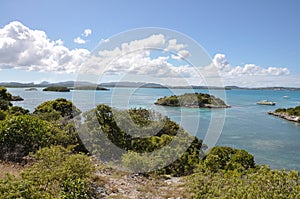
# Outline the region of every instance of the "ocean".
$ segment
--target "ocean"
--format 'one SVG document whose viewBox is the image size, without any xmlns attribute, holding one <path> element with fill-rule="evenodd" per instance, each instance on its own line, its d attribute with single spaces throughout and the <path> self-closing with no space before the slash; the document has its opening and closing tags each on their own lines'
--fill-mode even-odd
<svg viewBox="0 0 300 199">
<path fill-rule="evenodd" d="M 124 109 L 135 107 L 141 107 L 155 110 L 175 121 L 192 134 L 197 136 L 207 142 L 209 146 L 220 145 L 233 147 L 246 150 L 255 156 L 256 163 L 269 165 L 272 169 L 279 169 L 283 168 L 300 170 L 300 124 L 290 122 L 274 116 L 268 115 L 267 112 L 284 107 L 294 107 L 300 105 L 300 91 L 266 90 L 233 90 L 219 91 L 214 91 L 213 94 L 225 100 L 232 107 L 227 109 L 205 109 L 156 106 L 154 103 L 159 97 L 192 92 L 210 93 L 208 90 L 174 89 L 163 89 L 141 88 L 136 89 L 128 88 L 113 88 L 108 91 L 72 91 L 67 93 L 51 92 L 43 92 L 41 87 L 36 91 L 27 91 L 23 88 L 7 88 L 14 95 L 20 95 L 25 101 L 13 102 L 14 105 L 22 106 L 32 112 L 36 106 L 47 100 L 52 100 L 58 98 L 65 98 L 73 101 L 76 106 L 82 111 L 87 111 L 102 103 L 118 108 Z M 276 106 L 271 106 L 257 105 L 256 102 L 265 99 L 276 102 Z M 285 99 L 283 96 L 289 96 Z"/>
</svg>

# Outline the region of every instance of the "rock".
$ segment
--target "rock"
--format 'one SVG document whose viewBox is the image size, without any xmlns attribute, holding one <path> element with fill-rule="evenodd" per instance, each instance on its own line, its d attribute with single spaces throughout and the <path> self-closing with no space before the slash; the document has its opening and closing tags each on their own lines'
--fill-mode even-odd
<svg viewBox="0 0 300 199">
<path fill-rule="evenodd" d="M 23 101 L 24 99 L 22 97 L 18 96 L 12 96 L 11 102 L 12 101 Z"/>
<path fill-rule="evenodd" d="M 291 116 L 285 113 L 281 112 L 268 112 L 268 114 L 272 115 L 285 119 L 289 121 L 298 122 L 300 122 L 300 117 L 298 116 Z"/>
</svg>

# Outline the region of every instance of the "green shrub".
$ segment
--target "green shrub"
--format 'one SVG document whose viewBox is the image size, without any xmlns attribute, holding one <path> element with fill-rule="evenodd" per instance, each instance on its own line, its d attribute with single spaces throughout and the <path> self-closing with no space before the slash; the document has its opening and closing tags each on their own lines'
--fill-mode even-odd
<svg viewBox="0 0 300 199">
<path fill-rule="evenodd" d="M 76 138 L 64 131 L 58 128 L 53 124 L 33 116 L 27 115 L 21 115 L 19 116 L 12 116 L 7 118 L 6 120 L 0 121 L 0 146 L 1 150 L 0 157 L 2 159 L 13 161 L 21 161 L 23 157 L 29 154 L 29 152 L 34 152 L 43 147 L 49 146 L 53 144 L 56 145 L 61 144 L 65 145 L 72 144 L 76 143 Z"/>
<path fill-rule="evenodd" d="M 6 111 L 9 110 L 9 109 L 12 105 L 9 101 L 1 99 L 0 100 L 0 110 Z"/>
<path fill-rule="evenodd" d="M 10 101 L 12 100 L 12 95 L 8 92 L 6 91 L 8 90 L 4 87 L 0 87 L 0 98 L 1 100 Z"/>
<path fill-rule="evenodd" d="M 58 99 L 45 102 L 36 107 L 33 113 L 43 119 L 50 121 L 55 121 L 61 118 L 71 119 L 79 115 L 81 112 L 79 109 L 74 106 L 72 102 L 67 100 L 63 98 L 58 98 Z"/>
<path fill-rule="evenodd" d="M 23 108 L 19 106 L 14 106 L 10 108 L 9 113 L 13 115 L 20 115 L 29 114 L 29 110 Z"/>
<path fill-rule="evenodd" d="M 237 169 L 241 171 L 244 171 L 253 168 L 255 168 L 254 156 L 250 154 L 246 151 L 224 146 L 217 146 L 213 148 L 212 148 L 207 155 L 203 163 L 208 169 L 214 172 L 216 172 L 220 170 L 233 170 Z"/>
<path fill-rule="evenodd" d="M 6 118 L 6 114 L 7 115 L 5 111 L 1 110 L 0 111 L 0 120 L 4 120 Z"/>
<path fill-rule="evenodd" d="M 122 163 L 136 172 L 147 171 L 155 166 L 157 168 L 166 167 L 157 172 L 180 176 L 189 174 L 198 163 L 202 152 L 202 142 L 185 131 L 167 117 L 163 117 L 159 114 L 142 108 L 125 110 L 114 109 L 106 105 L 101 104 L 94 109 L 84 114 L 85 118 L 85 122 L 81 132 L 85 144 L 90 152 L 94 154 L 103 161 L 124 161 Z M 166 154 L 179 158 L 172 164 L 168 164 L 169 157 L 166 157 Z M 173 147 L 166 151 L 158 152 L 162 149 L 168 146 L 172 141 Z M 154 152 L 152 156 L 147 157 L 140 154 Z M 133 164 L 139 164 L 140 161 L 141 166 Z M 126 154 L 129 150 L 130 154 Z"/>
<path fill-rule="evenodd" d="M 89 157 L 82 154 L 74 154 L 70 148 L 66 148 L 59 146 L 52 146 L 50 147 L 41 149 L 31 156 L 34 160 L 34 164 L 26 169 L 21 174 L 21 178 L 16 178 L 12 176 L 8 176 L 4 179 L 0 179 L 0 199 L 30 198 L 39 199 L 43 198 L 50 199 L 56 198 L 59 199 L 64 198 L 69 199 L 73 198 L 77 199 L 92 198 L 93 193 L 90 184 L 90 178 L 95 168 Z"/>
<path fill-rule="evenodd" d="M 235 170 L 230 170 L 219 172 L 212 172 L 208 170 L 196 173 L 191 176 L 187 185 L 189 190 L 192 194 L 192 198 L 198 199 L 215 198 L 241 199 L 252 198 L 288 198 L 292 199 L 300 197 L 300 189 L 298 176 L 298 172 L 294 171 L 286 171 L 270 170 L 267 166 L 262 166 L 258 169 L 249 171 L 247 173 L 243 174 Z"/>
</svg>

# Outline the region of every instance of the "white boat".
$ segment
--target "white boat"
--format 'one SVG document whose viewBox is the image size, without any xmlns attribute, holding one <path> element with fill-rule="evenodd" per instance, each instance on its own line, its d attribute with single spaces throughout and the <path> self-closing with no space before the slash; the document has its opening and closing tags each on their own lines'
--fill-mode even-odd
<svg viewBox="0 0 300 199">
<path fill-rule="evenodd" d="M 288 96 L 283 96 L 283 98 L 287 99 L 288 98 L 290 97 Z"/>
<path fill-rule="evenodd" d="M 262 105 L 272 105 L 272 106 L 276 105 L 276 102 L 274 102 L 266 100 L 263 100 L 258 102 L 255 104 Z"/>
</svg>

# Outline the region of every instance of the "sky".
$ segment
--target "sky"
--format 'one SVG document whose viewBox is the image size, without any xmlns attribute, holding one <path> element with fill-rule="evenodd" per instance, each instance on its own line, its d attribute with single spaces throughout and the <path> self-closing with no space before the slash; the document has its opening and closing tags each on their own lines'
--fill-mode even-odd
<svg viewBox="0 0 300 199">
<path fill-rule="evenodd" d="M 188 0 L 184 1 L 174 0 L 153 0 L 149 1 L 133 0 L 120 1 L 114 0 L 107 1 L 97 0 L 53 0 L 49 1 L 23 0 L 1 0 L 0 5 L 0 82 L 35 82 L 48 81 L 53 82 L 75 80 L 78 76 L 80 69 L 93 52 L 100 51 L 98 46 L 113 39 L 124 32 L 139 28 L 156 27 L 175 31 L 186 36 L 202 47 L 209 56 L 220 77 L 225 85 L 231 85 L 257 87 L 262 86 L 285 86 L 300 87 L 300 19 L 300 1 L 296 0 L 226 0 Z M 149 74 L 175 82 L 175 74 L 183 74 L 184 78 L 190 79 L 193 84 L 203 84 L 194 80 L 198 78 L 194 73 L 193 69 L 179 61 L 192 59 L 198 54 L 174 35 L 172 39 L 163 33 L 157 32 L 142 38 L 137 34 L 129 40 L 121 40 L 114 49 L 111 45 L 107 53 L 98 62 L 104 66 L 108 60 L 126 53 L 125 43 L 130 50 L 134 50 L 138 47 L 153 47 L 163 49 L 159 55 L 147 49 L 143 52 L 133 53 L 116 61 L 108 71 L 109 75 L 102 80 L 107 82 L 115 80 L 114 76 L 121 76 L 120 72 L 132 74 Z M 212 67 L 206 66 L 199 73 L 203 73 Z M 154 75 L 155 70 L 160 72 Z M 104 51 L 103 47 L 99 48 Z"/>
</svg>

